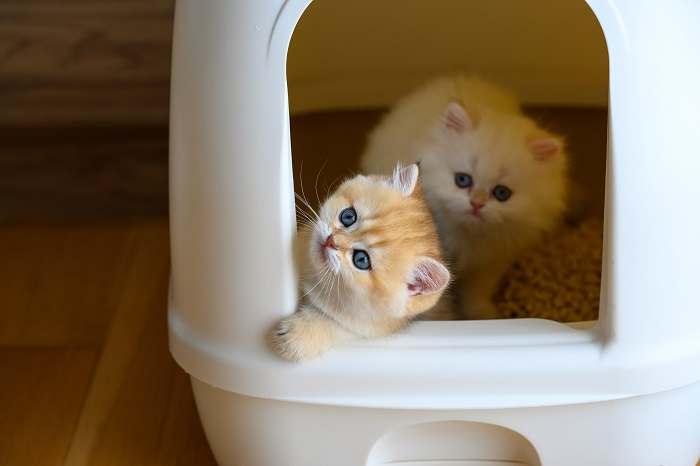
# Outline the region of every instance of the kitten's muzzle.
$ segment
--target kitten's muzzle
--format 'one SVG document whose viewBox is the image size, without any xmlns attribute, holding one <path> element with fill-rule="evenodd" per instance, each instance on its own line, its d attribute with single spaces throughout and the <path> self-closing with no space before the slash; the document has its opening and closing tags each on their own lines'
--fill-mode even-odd
<svg viewBox="0 0 700 466">
<path fill-rule="evenodd" d="M 470 204 L 472 208 L 472 214 L 476 216 L 480 216 L 480 210 L 484 207 L 485 203 L 480 202 L 476 202 L 472 200 L 471 199 Z"/>
<path fill-rule="evenodd" d="M 323 248 L 327 248 L 331 249 L 338 250 L 338 247 L 334 240 L 332 233 L 331 235 L 329 235 L 321 245 Z"/>
</svg>

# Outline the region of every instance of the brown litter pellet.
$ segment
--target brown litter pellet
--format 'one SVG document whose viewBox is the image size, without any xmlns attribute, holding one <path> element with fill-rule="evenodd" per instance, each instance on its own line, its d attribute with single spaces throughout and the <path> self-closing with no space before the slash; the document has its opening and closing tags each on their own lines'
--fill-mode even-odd
<svg viewBox="0 0 700 466">
<path fill-rule="evenodd" d="M 565 226 L 545 236 L 539 244 L 516 261 L 503 278 L 501 286 L 494 299 L 497 308 L 504 318 L 536 317 L 565 322 L 596 320 L 598 315 L 601 275 L 603 224 L 599 218 L 589 218 L 574 226 Z"/>
</svg>

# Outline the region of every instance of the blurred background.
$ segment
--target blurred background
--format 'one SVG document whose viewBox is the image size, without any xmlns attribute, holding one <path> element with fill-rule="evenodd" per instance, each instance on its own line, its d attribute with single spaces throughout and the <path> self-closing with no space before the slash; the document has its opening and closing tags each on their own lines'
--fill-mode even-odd
<svg viewBox="0 0 700 466">
<path fill-rule="evenodd" d="M 4 465 L 55 465 L 214 464 L 196 416 L 187 378 L 168 355 L 165 316 L 168 275 L 168 106 L 173 0 L 0 0 L 0 374 L 0 463 Z M 397 0 L 315 0 L 303 16 L 292 39 L 288 59 L 293 155 L 297 181 L 312 189 L 317 175 L 323 188 L 354 170 L 366 135 L 388 105 L 399 96 L 434 75 L 459 71 L 478 74 L 515 90 L 524 99 L 528 112 L 549 128 L 566 135 L 572 155 L 573 177 L 586 187 L 591 214 L 602 214 L 607 118 L 607 53 L 601 28 L 583 0 L 432 0 L 428 2 Z"/>
<path fill-rule="evenodd" d="M 439 0 L 433 2 L 386 0 L 381 1 L 357 0 L 350 2 L 329 0 L 312 2 L 303 16 L 293 36 L 288 59 L 288 76 L 292 111 L 299 112 L 343 108 L 385 107 L 407 92 L 436 75 L 457 72 L 476 73 L 515 91 L 525 103 L 536 105 L 579 107 L 603 107 L 607 106 L 608 78 L 608 58 L 604 36 L 597 20 L 584 0 L 498 0 L 494 2 Z"/>
<path fill-rule="evenodd" d="M 0 209 L 0 219 L 165 214 L 167 210 L 167 132 L 173 0 L 3 0 L 0 4 L 0 187 L 4 201 Z M 291 109 L 295 115 L 342 110 L 381 109 L 433 75 L 459 71 L 477 74 L 515 90 L 527 104 L 541 108 L 559 107 L 604 110 L 607 104 L 607 50 L 599 24 L 584 0 L 500 0 L 496 2 L 441 0 L 428 2 L 320 0 L 312 3 L 301 20 L 290 44 L 288 69 Z M 365 140 L 348 127 L 349 136 L 337 143 L 350 143 L 357 152 Z M 296 131 L 296 139 L 305 149 L 305 137 Z M 337 127 L 348 126 L 341 116 Z"/>
</svg>

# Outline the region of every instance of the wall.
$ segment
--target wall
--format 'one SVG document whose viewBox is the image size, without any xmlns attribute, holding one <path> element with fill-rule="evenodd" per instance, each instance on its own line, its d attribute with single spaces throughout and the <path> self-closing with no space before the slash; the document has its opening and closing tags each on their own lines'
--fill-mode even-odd
<svg viewBox="0 0 700 466">
<path fill-rule="evenodd" d="M 607 101 L 607 50 L 600 26 L 584 0 L 315 0 L 304 14 L 294 33 L 288 57 L 288 72 L 291 106 L 296 112 L 338 107 L 384 106 L 407 90 L 435 74 L 457 71 L 475 72 L 516 90 L 527 103 L 551 105 L 604 106 Z"/>
</svg>

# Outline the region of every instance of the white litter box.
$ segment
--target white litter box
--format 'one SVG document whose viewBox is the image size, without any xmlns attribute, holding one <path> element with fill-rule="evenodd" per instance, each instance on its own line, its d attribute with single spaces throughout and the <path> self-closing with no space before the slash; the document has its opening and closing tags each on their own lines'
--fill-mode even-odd
<svg viewBox="0 0 700 466">
<path fill-rule="evenodd" d="M 291 244 L 295 222 L 285 67 L 287 46 L 294 26 L 310 0 L 181 0 L 177 3 L 172 87 L 171 180 L 172 289 L 169 317 L 171 350 L 176 360 L 191 376 L 200 416 L 216 459 L 224 466 L 507 466 L 693 466 L 700 456 L 700 143 L 700 1 L 688 0 L 587 0 L 605 31 L 610 57 L 610 121 L 603 289 L 600 322 L 587 328 L 534 319 L 476 322 L 422 322 L 396 337 L 342 347 L 313 362 L 297 365 L 280 360 L 267 348 L 265 336 L 275 322 L 294 311 L 296 296 Z"/>
</svg>

